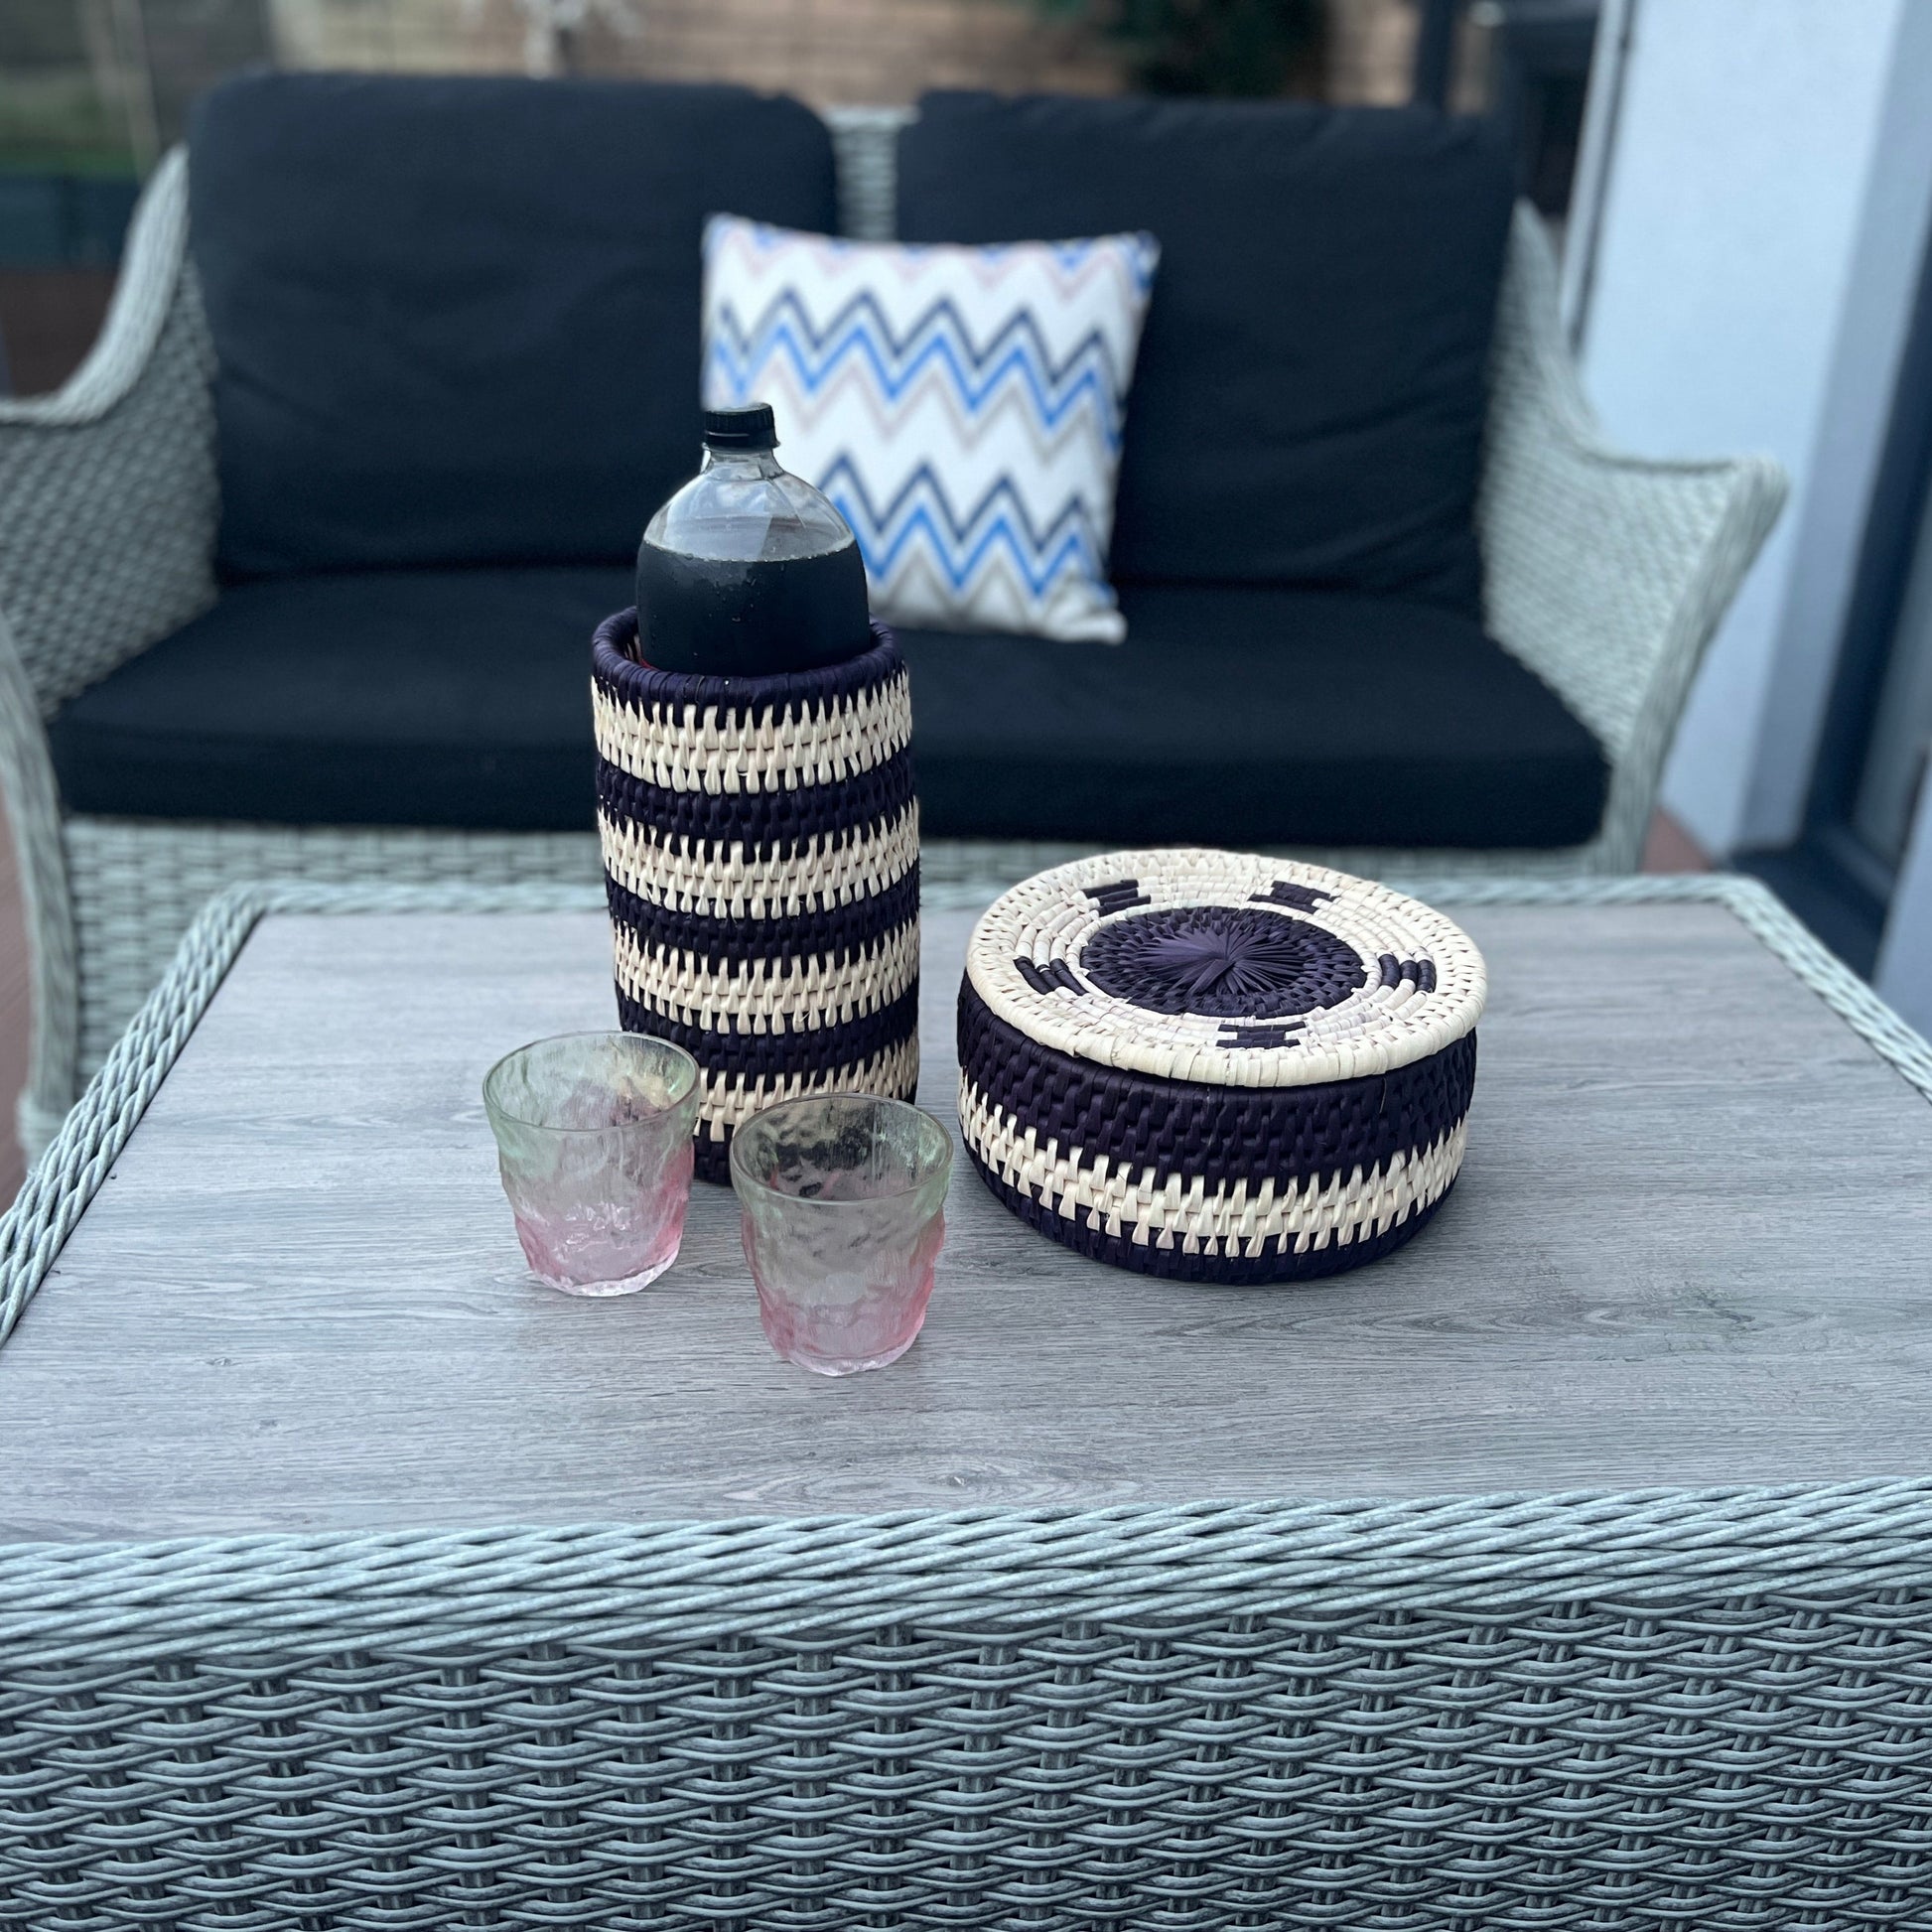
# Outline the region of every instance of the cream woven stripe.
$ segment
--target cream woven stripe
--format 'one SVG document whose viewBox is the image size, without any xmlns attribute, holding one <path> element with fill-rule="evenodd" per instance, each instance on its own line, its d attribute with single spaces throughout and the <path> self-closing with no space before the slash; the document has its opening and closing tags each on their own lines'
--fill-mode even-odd
<svg viewBox="0 0 1932 1932">
<path fill-rule="evenodd" d="M 723 847 L 680 835 L 674 840 L 633 822 L 619 824 L 599 813 L 604 864 L 613 879 L 646 902 L 679 912 L 708 917 L 785 918 L 873 897 L 895 885 L 916 865 L 919 851 L 917 802 L 881 830 L 858 837 L 812 835 L 791 857 L 749 858 L 742 842 Z"/>
<path fill-rule="evenodd" d="M 717 1142 L 755 1114 L 780 1102 L 814 1093 L 866 1093 L 890 1096 L 910 1095 L 916 1083 L 919 1063 L 918 1040 L 912 1035 L 863 1062 L 836 1068 L 807 1070 L 780 1076 L 761 1076 L 748 1084 L 743 1073 L 707 1072 L 700 1114 L 711 1139 Z"/>
<path fill-rule="evenodd" d="M 681 719 L 652 718 L 615 700 L 593 681 L 593 705 L 598 748 L 603 758 L 644 782 L 678 791 L 717 793 L 777 791 L 835 782 L 876 767 L 906 748 L 912 735 L 909 680 L 903 673 L 868 691 L 810 712 L 768 710 L 757 718 L 720 721 L 716 708 L 685 707 Z"/>
<path fill-rule="evenodd" d="M 1177 1174 L 1159 1184 L 1154 1169 L 1114 1169 L 1103 1155 L 1088 1169 L 1079 1168 L 1079 1148 L 1062 1157 L 1055 1138 L 1043 1143 L 984 1100 L 967 1075 L 961 1078 L 959 1108 L 962 1134 L 981 1159 L 1007 1183 L 1047 1204 L 1062 1217 L 1117 1237 L 1129 1232 L 1134 1243 L 1193 1253 L 1256 1257 L 1270 1237 L 1286 1238 L 1298 1254 L 1376 1235 L 1441 1197 L 1460 1168 L 1466 1143 L 1466 1119 L 1414 1159 L 1402 1152 L 1365 1173 L 1359 1166 L 1345 1178 L 1264 1179 L 1252 1191 L 1245 1178 L 1209 1193 L 1200 1174 L 1185 1184 Z"/>
<path fill-rule="evenodd" d="M 764 1035 L 813 1030 L 868 1016 L 905 992 L 918 972 L 919 924 L 915 915 L 867 954 L 847 961 L 826 955 L 746 962 L 734 973 L 704 965 L 686 950 L 663 947 L 642 948 L 622 925 L 614 926 L 616 976 L 621 989 L 655 1012 L 710 1031 Z"/>
</svg>

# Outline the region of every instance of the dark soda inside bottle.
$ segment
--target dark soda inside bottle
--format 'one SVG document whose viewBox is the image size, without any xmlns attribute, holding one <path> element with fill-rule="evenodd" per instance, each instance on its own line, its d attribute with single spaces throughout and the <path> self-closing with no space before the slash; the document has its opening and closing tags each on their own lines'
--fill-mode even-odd
<svg viewBox="0 0 1932 1932">
<path fill-rule="evenodd" d="M 761 405 L 706 412 L 704 467 L 657 510 L 644 531 L 637 558 L 638 656 L 656 668 L 717 675 L 759 675 L 815 668 L 855 657 L 871 643 L 864 565 L 851 529 L 827 497 L 777 465 L 772 410 Z"/>
</svg>

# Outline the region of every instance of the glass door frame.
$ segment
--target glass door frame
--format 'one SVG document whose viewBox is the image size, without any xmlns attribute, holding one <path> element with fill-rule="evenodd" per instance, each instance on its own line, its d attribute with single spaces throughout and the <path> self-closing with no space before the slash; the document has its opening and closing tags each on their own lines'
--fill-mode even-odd
<svg viewBox="0 0 1932 1932">
<path fill-rule="evenodd" d="M 1767 880 L 1857 971 L 1870 974 L 1896 880 L 1896 867 L 1864 843 L 1853 825 L 1860 784 L 1932 488 L 1932 237 L 1922 252 L 1882 455 L 1875 475 L 1829 699 L 1826 705 L 1799 841 L 1787 852 L 1743 855 L 1740 864 Z"/>
</svg>

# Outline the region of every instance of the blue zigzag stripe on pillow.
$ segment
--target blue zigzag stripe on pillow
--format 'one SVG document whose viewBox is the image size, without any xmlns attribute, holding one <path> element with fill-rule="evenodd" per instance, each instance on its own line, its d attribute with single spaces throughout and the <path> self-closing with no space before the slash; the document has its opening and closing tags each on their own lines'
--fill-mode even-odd
<svg viewBox="0 0 1932 1932">
<path fill-rule="evenodd" d="M 910 622 L 994 623 L 1060 636 L 1118 640 L 1124 629 L 1104 571 L 1129 381 L 1160 245 L 1145 234 L 981 248 L 841 242 L 721 216 L 707 224 L 703 390 L 707 403 L 771 402 L 788 464 L 827 492 L 855 531 L 880 613 Z"/>
<path fill-rule="evenodd" d="M 983 347 L 975 345 L 968 325 L 949 297 L 936 300 L 899 338 L 870 292 L 859 293 L 820 331 L 815 329 L 793 291 L 786 289 L 748 327 L 730 302 L 719 307 L 707 350 L 707 364 L 738 394 L 779 354 L 794 371 L 803 394 L 816 395 L 851 358 L 863 359 L 887 400 L 901 401 L 934 366 L 942 369 L 969 417 L 978 414 L 1008 381 L 1024 384 L 1039 420 L 1050 429 L 1081 405 L 1092 406 L 1111 452 L 1120 446 L 1122 383 L 1104 339 L 1094 330 L 1079 340 L 1065 359 L 1054 361 L 1030 311 L 1016 312 Z"/>
<path fill-rule="evenodd" d="M 1077 495 L 1068 499 L 1045 528 L 1035 528 L 1013 482 L 1003 477 L 963 518 L 955 514 L 942 482 L 930 465 L 920 464 L 898 492 L 885 506 L 874 505 L 853 458 L 841 454 L 819 483 L 854 529 L 868 572 L 878 581 L 889 582 L 900 574 L 909 550 L 920 546 L 955 590 L 961 590 L 979 574 L 991 552 L 1006 550 L 1031 593 L 1042 596 L 1070 563 L 1096 573 L 1101 565 L 1090 538 L 1092 511 Z"/>
</svg>

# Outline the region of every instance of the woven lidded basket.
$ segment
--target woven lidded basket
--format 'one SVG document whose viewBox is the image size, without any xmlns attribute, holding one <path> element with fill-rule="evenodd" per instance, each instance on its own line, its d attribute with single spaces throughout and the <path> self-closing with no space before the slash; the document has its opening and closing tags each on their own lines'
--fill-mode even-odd
<svg viewBox="0 0 1932 1932">
<path fill-rule="evenodd" d="M 1411 1238 L 1442 1204 L 1461 1165 L 1486 978 L 1480 953 L 1449 918 L 1380 885 L 1314 866 L 1209 850 L 1110 854 L 1045 871 L 1006 893 L 976 924 L 958 1009 L 961 1136 L 988 1185 L 1024 1221 L 1078 1252 L 1137 1271 L 1196 1281 L 1261 1283 L 1328 1275 L 1372 1260 Z"/>
<path fill-rule="evenodd" d="M 875 623 L 873 647 L 853 660 L 815 671 L 758 677 L 708 677 L 660 670 L 631 660 L 636 613 L 627 610 L 601 625 L 592 644 L 598 806 L 621 1027 L 673 1040 L 694 1054 L 705 1077 L 695 1164 L 702 1178 L 729 1180 L 729 1139 L 738 1123 L 770 1103 L 814 1091 L 862 1091 L 911 1100 L 917 1081 L 918 826 L 910 758 L 909 678 L 890 630 Z"/>
</svg>

